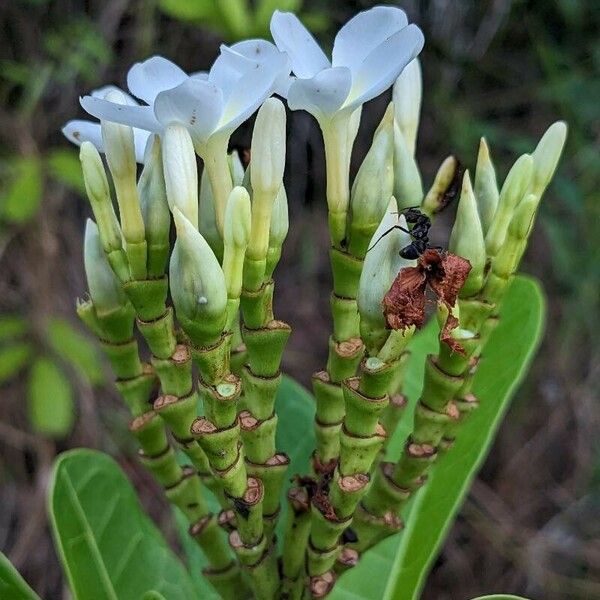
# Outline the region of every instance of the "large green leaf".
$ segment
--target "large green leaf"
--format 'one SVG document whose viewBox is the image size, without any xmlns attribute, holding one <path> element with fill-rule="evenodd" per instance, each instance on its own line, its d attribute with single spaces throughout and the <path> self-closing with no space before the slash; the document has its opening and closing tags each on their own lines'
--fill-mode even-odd
<svg viewBox="0 0 600 600">
<path fill-rule="evenodd" d="M 71 431 L 75 416 L 75 412 L 71 385 L 65 374 L 50 358 L 40 357 L 34 363 L 29 373 L 28 390 L 28 410 L 30 425 L 38 433 L 53 437 L 64 437 Z"/>
<path fill-rule="evenodd" d="M 60 558 L 76 600 L 140 600 L 147 591 L 157 591 L 171 600 L 187 600 L 195 597 L 188 573 L 169 547 L 160 532 L 144 513 L 133 488 L 122 471 L 111 457 L 96 451 L 77 449 L 62 454 L 55 465 L 49 493 L 49 508 L 52 528 Z"/>
<path fill-rule="evenodd" d="M 491 594 L 493 595 L 488 595 L 475 598 L 472 600 L 529 600 L 525 598 L 520 596 L 502 594 Z"/>
<path fill-rule="evenodd" d="M 22 577 L 4 554 L 0 551 L 0 598 L 3 600 L 39 600 L 39 596 L 31 589 Z"/>
<path fill-rule="evenodd" d="M 502 307 L 500 324 L 489 341 L 474 382 L 474 391 L 480 399 L 481 405 L 466 422 L 453 448 L 432 471 L 427 483 L 417 495 L 404 516 L 407 523 L 405 531 L 384 541 L 363 556 L 358 567 L 349 571 L 341 577 L 332 594 L 331 599 L 413 600 L 418 597 L 430 568 L 434 561 L 475 476 L 488 453 L 498 428 L 513 396 L 525 373 L 539 343 L 544 321 L 544 300 L 538 284 L 529 278 L 519 277 L 514 281 Z M 431 327 L 414 340 L 407 378 L 407 391 L 411 404 L 393 441 L 392 447 L 397 454 L 408 431 L 412 409 L 420 393 L 424 355 L 436 348 L 436 329 Z"/>
</svg>

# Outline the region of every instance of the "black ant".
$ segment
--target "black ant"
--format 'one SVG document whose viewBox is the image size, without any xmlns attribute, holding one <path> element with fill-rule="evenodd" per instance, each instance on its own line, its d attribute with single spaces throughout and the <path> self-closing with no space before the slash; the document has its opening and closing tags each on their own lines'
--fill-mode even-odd
<svg viewBox="0 0 600 600">
<path fill-rule="evenodd" d="M 416 259 L 429 248 L 429 231 L 431 227 L 431 221 L 429 217 L 422 213 L 416 206 L 407 208 L 400 212 L 405 218 L 408 225 L 412 225 L 411 229 L 407 229 L 399 225 L 395 225 L 382 234 L 378 240 L 368 250 L 373 249 L 381 239 L 396 229 L 403 231 L 411 236 L 411 243 L 400 250 L 399 254 L 403 258 L 410 260 Z"/>
</svg>

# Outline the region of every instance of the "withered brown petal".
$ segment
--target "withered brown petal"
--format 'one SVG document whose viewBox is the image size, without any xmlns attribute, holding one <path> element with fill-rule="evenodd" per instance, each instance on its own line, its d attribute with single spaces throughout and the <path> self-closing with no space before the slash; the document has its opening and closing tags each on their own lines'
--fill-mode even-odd
<svg viewBox="0 0 600 600">
<path fill-rule="evenodd" d="M 387 325 L 392 329 L 403 330 L 412 326 L 421 327 L 425 319 L 425 291 L 427 282 L 425 273 L 418 267 L 406 267 L 400 271 L 383 300 L 383 310 Z"/>
<path fill-rule="evenodd" d="M 444 274 L 440 277 L 428 276 L 428 282 L 431 288 L 441 301 L 449 307 L 453 307 L 457 300 L 459 292 L 466 280 L 471 269 L 471 265 L 468 260 L 456 255 L 449 253 L 444 253 L 441 258 L 441 270 Z"/>
<path fill-rule="evenodd" d="M 450 313 L 447 318 L 445 323 L 440 333 L 440 340 L 450 348 L 454 352 L 465 355 L 465 351 L 460 342 L 451 336 L 451 331 L 459 326 L 459 320 Z"/>
</svg>

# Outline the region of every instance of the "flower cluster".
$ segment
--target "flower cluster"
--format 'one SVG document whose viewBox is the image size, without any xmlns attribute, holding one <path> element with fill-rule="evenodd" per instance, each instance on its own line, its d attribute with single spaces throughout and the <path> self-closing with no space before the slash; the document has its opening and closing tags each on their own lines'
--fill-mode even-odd
<svg viewBox="0 0 600 600">
<path fill-rule="evenodd" d="M 481 146 L 473 184 L 452 156 L 443 162 L 429 191 L 425 194 L 415 154 L 422 90 L 419 55 L 425 39 L 399 8 L 379 6 L 354 16 L 337 34 L 330 59 L 294 14 L 276 11 L 270 21 L 273 41 L 250 40 L 223 47 L 209 72 L 189 73 L 159 55 L 132 66 L 127 75 L 128 92 L 109 85 L 81 98 L 81 106 L 98 121 L 69 121 L 62 131 L 79 146 L 86 189 L 95 220 L 87 222 L 84 249 L 89 298 L 78 305 L 78 314 L 101 340 L 117 377 L 117 385 L 134 418 L 130 426 L 141 447 L 141 459 L 190 522 L 190 533 L 205 552 L 209 565 L 204 573 L 225 599 L 245 595 L 240 566 L 248 572 L 251 590 L 257 598 L 303 598 L 306 586 L 313 597 L 324 597 L 336 581 L 336 560 L 355 565 L 358 554 L 401 527 L 397 512 L 421 484 L 442 443 L 450 445 L 483 346 L 497 319 L 497 310 L 523 254 L 540 199 L 554 172 L 567 133 L 564 123 L 553 124 L 534 151 L 519 158 L 499 190 L 485 140 Z M 328 217 L 333 288 L 331 296 L 332 326 L 326 368 L 313 375 L 316 444 L 312 457 L 312 477 L 299 477 L 288 493 L 289 507 L 282 562 L 278 563 L 274 533 L 289 457 L 277 447 L 275 399 L 282 379 L 281 359 L 292 328 L 273 314 L 274 274 L 289 227 L 287 197 L 283 182 L 286 154 L 286 109 L 275 95 L 285 98 L 290 109 L 312 113 L 322 130 L 326 161 Z M 425 320 L 427 299 L 436 296 L 441 342 L 438 354 L 427 358 L 423 395 L 415 413 L 411 442 L 395 464 L 380 461 L 405 403 L 402 391 L 408 341 Z M 393 98 L 375 132 L 371 145 L 351 186 L 350 157 L 365 103 L 393 86 Z M 460 197 L 448 252 L 430 246 L 431 219 L 455 197 Z M 248 164 L 228 148 L 232 132 L 257 111 Z M 218 518 L 210 512 L 201 485 L 213 491 L 223 508 Z M 140 358 L 134 324 L 149 347 L 150 363 Z M 181 469 L 174 450 L 184 452 L 193 468 Z M 108 176 L 100 153 L 104 153 L 119 210 L 113 204 Z M 199 178 L 197 156 L 205 166 Z M 171 223 L 177 236 L 171 249 Z"/>
</svg>

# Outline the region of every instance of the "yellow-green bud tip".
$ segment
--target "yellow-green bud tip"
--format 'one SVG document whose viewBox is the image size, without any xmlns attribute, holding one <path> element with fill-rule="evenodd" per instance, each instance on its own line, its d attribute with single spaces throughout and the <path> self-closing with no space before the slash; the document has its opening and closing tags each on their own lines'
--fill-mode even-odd
<svg viewBox="0 0 600 600">
<path fill-rule="evenodd" d="M 553 177 L 565 143 L 568 129 L 567 124 L 563 121 L 558 121 L 549 127 L 542 137 L 533 154 L 534 167 L 533 172 L 532 192 L 541 196 Z"/>
<path fill-rule="evenodd" d="M 233 189 L 229 196 L 225 214 L 224 233 L 224 242 L 226 246 L 229 245 L 245 249 L 249 242 L 251 227 L 251 207 L 250 196 L 245 188 L 238 186 Z"/>
<path fill-rule="evenodd" d="M 461 297 L 468 297 L 477 293 L 482 288 L 486 258 L 486 252 L 483 232 L 469 173 L 466 171 L 463 179 L 460 199 L 455 222 L 451 234 L 449 248 L 451 252 L 469 260 L 472 268 L 461 291 Z"/>
</svg>

